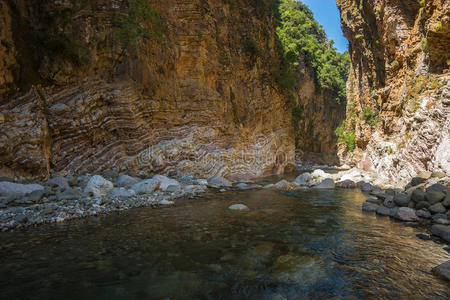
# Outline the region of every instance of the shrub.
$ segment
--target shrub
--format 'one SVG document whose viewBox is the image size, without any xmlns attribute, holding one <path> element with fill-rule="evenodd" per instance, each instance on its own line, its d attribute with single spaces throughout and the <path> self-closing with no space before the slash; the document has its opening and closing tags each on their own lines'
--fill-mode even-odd
<svg viewBox="0 0 450 300">
<path fill-rule="evenodd" d="M 372 109 L 373 108 L 367 107 L 361 112 L 361 119 L 362 119 L 368 124 L 372 126 L 375 126 L 377 123 L 377 119 L 375 114 Z"/>
<path fill-rule="evenodd" d="M 397 61 L 396 59 L 391 63 L 391 67 L 394 68 L 398 67 L 399 65 L 398 59 Z"/>
<path fill-rule="evenodd" d="M 439 22 L 437 23 L 435 29 L 436 27 L 436 31 L 441 31 L 443 27 L 442 26 L 442 22 Z"/>
<path fill-rule="evenodd" d="M 420 0 L 420 6 L 423 7 L 425 6 L 425 0 Z"/>
<path fill-rule="evenodd" d="M 427 51 L 428 49 L 428 45 L 427 38 L 423 37 L 425 38 L 422 38 L 421 42 L 421 46 L 423 51 Z"/>
<path fill-rule="evenodd" d="M 346 130 L 346 126 L 347 126 L 345 119 L 342 124 L 336 128 L 335 133 L 338 138 L 338 144 L 341 144 L 345 145 L 347 151 L 353 151 L 355 148 L 355 134 L 354 130 L 350 130 L 350 131 Z"/>
</svg>

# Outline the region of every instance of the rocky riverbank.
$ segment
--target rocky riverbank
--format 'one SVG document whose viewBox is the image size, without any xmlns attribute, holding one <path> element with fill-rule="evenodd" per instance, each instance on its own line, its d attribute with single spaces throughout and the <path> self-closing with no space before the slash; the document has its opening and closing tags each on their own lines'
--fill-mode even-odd
<svg viewBox="0 0 450 300">
<path fill-rule="evenodd" d="M 44 223 L 53 223 L 139 207 L 169 205 L 173 204 L 175 199 L 183 197 L 193 198 L 204 192 L 209 188 L 222 190 L 232 186 L 231 182 L 221 177 L 212 177 L 207 180 L 188 176 L 181 177 L 177 180 L 161 175 L 156 175 L 149 178 L 143 177 L 135 177 L 124 174 L 118 174 L 112 171 L 107 171 L 100 175 L 93 175 L 87 174 L 76 177 L 56 177 L 41 183 L 18 183 L 9 178 L 0 178 L 0 230 L 5 231 L 23 228 Z"/>
</svg>

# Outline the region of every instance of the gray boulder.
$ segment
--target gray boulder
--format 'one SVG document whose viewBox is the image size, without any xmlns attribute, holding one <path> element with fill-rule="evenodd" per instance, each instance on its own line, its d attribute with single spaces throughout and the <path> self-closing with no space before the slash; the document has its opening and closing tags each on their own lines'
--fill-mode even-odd
<svg viewBox="0 0 450 300">
<path fill-rule="evenodd" d="M 335 188 L 335 184 L 333 180 L 330 178 L 326 178 L 328 179 L 325 179 L 317 185 L 313 186 L 313 188 L 318 189 L 333 189 Z"/>
<path fill-rule="evenodd" d="M 29 202 L 33 203 L 37 203 L 41 201 L 45 195 L 44 190 L 36 190 L 26 195 L 25 197 Z"/>
<path fill-rule="evenodd" d="M 124 188 L 114 188 L 110 190 L 107 195 L 113 197 L 121 197 L 126 198 L 134 196 L 136 194 L 135 191 L 131 190 L 127 190 Z"/>
<path fill-rule="evenodd" d="M 432 218 L 431 217 L 431 213 L 429 211 L 422 209 L 418 209 L 420 210 L 416 210 L 416 215 L 421 218 L 428 219 Z"/>
<path fill-rule="evenodd" d="M 362 210 L 368 212 L 376 212 L 379 206 L 379 205 L 372 203 L 368 202 L 364 202 L 362 205 Z"/>
<path fill-rule="evenodd" d="M 76 199 L 80 197 L 79 193 L 77 190 L 70 188 L 68 188 L 63 191 L 64 192 L 58 193 L 56 194 L 55 199 L 55 200 L 59 201 L 68 200 L 72 200 Z"/>
<path fill-rule="evenodd" d="M 232 183 L 226 179 L 222 177 L 218 176 L 213 176 L 208 179 L 207 182 L 210 187 L 218 188 L 223 187 L 231 187 L 232 185 Z"/>
<path fill-rule="evenodd" d="M 442 213 L 436 213 L 438 214 L 434 214 L 432 217 L 433 221 L 437 221 L 438 219 L 442 219 L 447 220 L 448 218 L 448 216 L 446 214 Z"/>
<path fill-rule="evenodd" d="M 44 190 L 44 186 L 43 186 L 39 184 L 21 184 L 4 181 L 0 183 L 0 196 L 11 196 L 15 195 L 20 196 L 31 193 L 32 192 L 38 190 Z"/>
<path fill-rule="evenodd" d="M 282 180 L 278 182 L 274 185 L 275 188 L 280 189 L 286 190 L 290 190 L 296 187 L 295 185 L 291 183 L 286 180 Z"/>
<path fill-rule="evenodd" d="M 383 206 L 379 206 L 376 211 L 376 212 L 378 215 L 387 216 L 393 216 L 392 210 L 388 208 Z"/>
<path fill-rule="evenodd" d="M 424 192 L 420 189 L 415 189 L 412 193 L 411 198 L 414 202 L 418 203 L 419 202 L 425 201 L 425 192 Z"/>
<path fill-rule="evenodd" d="M 85 193 L 88 194 L 92 195 L 96 197 L 102 197 L 106 195 L 114 186 L 113 183 L 107 180 L 101 176 L 99 175 L 93 175 L 89 180 L 84 190 Z"/>
<path fill-rule="evenodd" d="M 439 192 L 443 192 L 447 190 L 447 187 L 443 186 L 445 185 L 440 184 L 436 183 L 438 184 L 434 184 L 426 188 L 426 191 L 427 193 L 431 191 Z"/>
<path fill-rule="evenodd" d="M 246 210 L 250 209 L 245 205 L 243 204 L 236 204 L 229 206 L 229 209 L 232 210 L 243 211 L 241 210 Z"/>
<path fill-rule="evenodd" d="M 127 175 L 123 174 L 119 176 L 117 180 L 117 186 L 120 187 L 129 187 L 141 181 L 141 179 Z"/>
<path fill-rule="evenodd" d="M 410 200 L 410 197 L 408 195 L 404 194 L 396 194 L 394 197 L 394 201 L 398 206 L 403 207 L 407 207 Z"/>
<path fill-rule="evenodd" d="M 432 214 L 443 213 L 447 212 L 446 211 L 445 207 L 440 203 L 436 203 L 436 204 L 430 206 L 428 209 Z"/>
<path fill-rule="evenodd" d="M 443 202 L 442 201 L 442 205 L 446 207 L 448 210 L 450 207 L 450 193 L 447 193 L 447 194 Z"/>
<path fill-rule="evenodd" d="M 236 187 L 242 190 L 246 190 L 257 189 L 261 188 L 261 185 L 255 184 L 248 184 L 244 183 L 240 183 L 236 185 Z"/>
<path fill-rule="evenodd" d="M 439 277 L 440 277 L 448 281 L 450 281 L 450 260 L 447 261 L 439 265 L 432 269 L 432 273 Z"/>
<path fill-rule="evenodd" d="M 55 177 L 50 179 L 45 182 L 45 184 L 54 187 L 58 187 L 61 189 L 71 188 L 67 179 L 67 178 L 58 176 L 60 177 Z"/>
<path fill-rule="evenodd" d="M 347 180 L 337 182 L 335 185 L 336 185 L 336 188 L 342 188 L 347 189 L 356 188 L 357 186 L 355 182 L 351 180 L 347 179 Z"/>
<path fill-rule="evenodd" d="M 441 201 L 445 198 L 445 194 L 442 192 L 430 191 L 425 194 L 426 201 L 427 200 L 430 204 L 434 204 L 437 203 Z"/>
<path fill-rule="evenodd" d="M 410 186 L 413 187 L 425 182 L 426 180 L 426 179 L 419 177 L 416 177 L 412 178 L 412 179 L 410 183 Z"/>
<path fill-rule="evenodd" d="M 383 203 L 384 206 L 388 208 L 393 208 L 397 206 L 395 202 L 394 203 L 394 199 L 393 196 L 389 195 L 390 196 L 387 196 Z"/>
<path fill-rule="evenodd" d="M 372 185 L 368 183 L 363 182 L 360 186 L 361 191 L 366 192 L 370 192 L 376 189 L 378 189 Z"/>
<path fill-rule="evenodd" d="M 136 192 L 136 194 L 148 194 L 153 192 L 159 188 L 160 184 L 160 182 L 156 180 L 152 179 L 148 179 L 139 182 L 130 187 L 130 188 Z"/>
<path fill-rule="evenodd" d="M 409 222 L 413 221 L 417 221 L 419 220 L 415 212 L 415 210 L 407 207 L 400 207 L 397 211 L 394 217 L 399 220 Z"/>
<path fill-rule="evenodd" d="M 431 204 L 426 201 L 421 201 L 417 203 L 415 207 L 417 209 L 428 208 L 430 205 Z"/>
<path fill-rule="evenodd" d="M 383 201 L 381 199 L 373 198 L 369 198 L 365 201 L 367 202 L 377 204 L 379 205 L 382 204 Z"/>
<path fill-rule="evenodd" d="M 436 224 L 431 227 L 431 231 L 434 235 L 438 236 L 447 242 L 450 243 L 450 226 L 448 225 L 444 225 Z"/>
<path fill-rule="evenodd" d="M 309 172 L 308 174 L 307 172 L 300 175 L 294 180 L 294 184 L 301 185 L 307 185 L 309 180 L 311 176 Z"/>
<path fill-rule="evenodd" d="M 160 184 L 159 188 L 164 191 L 166 191 L 169 186 L 171 186 L 171 185 L 180 187 L 180 183 L 177 180 L 169 178 L 163 175 L 154 175 L 152 179 L 160 182 Z"/>
</svg>

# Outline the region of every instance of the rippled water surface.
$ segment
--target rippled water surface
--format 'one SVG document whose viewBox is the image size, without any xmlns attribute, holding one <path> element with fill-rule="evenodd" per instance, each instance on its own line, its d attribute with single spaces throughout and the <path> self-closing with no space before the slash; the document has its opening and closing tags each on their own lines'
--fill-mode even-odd
<svg viewBox="0 0 450 300">
<path fill-rule="evenodd" d="M 0 298 L 9 299 L 331 299 L 450 299 L 450 288 L 448 283 L 432 275 L 431 268 L 449 259 L 441 244 L 418 239 L 415 234 L 424 230 L 407 227 L 385 218 L 362 214 L 360 207 L 366 196 L 356 190 L 335 190 L 288 192 L 269 190 L 210 193 L 199 199 L 179 201 L 175 207 L 158 209 L 142 208 L 111 215 L 56 225 L 45 225 L 22 232 L 0 233 Z M 227 210 L 229 205 L 237 203 L 247 204 L 251 211 L 241 212 Z"/>
</svg>

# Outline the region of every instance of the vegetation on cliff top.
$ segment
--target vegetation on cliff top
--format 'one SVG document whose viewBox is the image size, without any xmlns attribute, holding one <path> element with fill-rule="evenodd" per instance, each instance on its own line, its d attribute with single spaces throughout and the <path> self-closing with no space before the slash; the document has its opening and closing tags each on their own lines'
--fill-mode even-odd
<svg viewBox="0 0 450 300">
<path fill-rule="evenodd" d="M 335 95 L 338 102 L 344 102 L 346 98 L 346 83 L 350 62 L 350 58 L 348 52 L 340 55 L 333 46 L 333 41 L 328 39 L 323 29 L 315 19 L 311 10 L 301 2 L 293 0 L 281 0 L 278 9 L 279 11 L 277 31 L 277 35 L 281 43 L 285 68 L 283 76 L 285 76 L 284 83 L 295 90 L 295 81 L 289 79 L 289 75 L 296 73 L 302 60 L 314 70 L 316 84 L 321 88 L 331 92 Z"/>
</svg>

